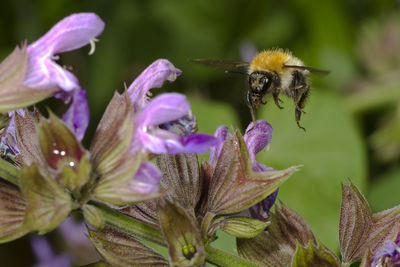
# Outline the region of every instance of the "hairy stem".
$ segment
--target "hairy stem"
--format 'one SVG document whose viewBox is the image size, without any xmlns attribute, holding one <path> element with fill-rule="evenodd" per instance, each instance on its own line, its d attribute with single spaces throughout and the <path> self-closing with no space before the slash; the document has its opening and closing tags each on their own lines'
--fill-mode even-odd
<svg viewBox="0 0 400 267">
<path fill-rule="evenodd" d="M 253 263 L 238 256 L 230 254 L 226 252 L 209 245 L 205 247 L 207 258 L 206 256 L 207 261 L 218 266 L 240 267 L 244 266 L 253 267 L 257 267 L 258 265 Z"/>
<path fill-rule="evenodd" d="M 137 238 L 143 239 L 160 245 L 165 247 L 166 244 L 160 231 L 141 222 L 133 218 L 120 213 L 109 208 L 104 206 L 99 207 L 105 219 L 107 224 L 113 227 L 122 232 Z M 231 267 L 240 266 L 258 266 L 238 256 L 233 255 L 224 251 L 214 248 L 208 245 L 209 246 L 205 246 L 206 254 L 207 254 L 206 259 L 209 262 L 219 266 L 233 266 Z"/>
<path fill-rule="evenodd" d="M 164 240 L 160 231 L 149 226 L 139 221 L 132 217 L 122 214 L 107 207 L 101 206 L 103 207 L 99 207 L 106 221 L 106 223 L 112 226 L 118 230 L 131 236 L 136 237 L 156 243 L 160 245 L 166 246 Z"/>
</svg>

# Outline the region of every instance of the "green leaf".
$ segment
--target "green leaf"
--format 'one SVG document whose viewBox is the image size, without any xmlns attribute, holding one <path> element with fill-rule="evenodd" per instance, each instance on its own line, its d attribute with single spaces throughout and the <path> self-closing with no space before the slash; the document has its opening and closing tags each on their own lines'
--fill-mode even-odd
<svg viewBox="0 0 400 267">
<path fill-rule="evenodd" d="M 5 181 L 0 179 L 0 243 L 2 243 L 14 240 L 26 234 L 29 230 L 24 224 L 25 213 L 26 207 L 26 202 L 19 188 Z"/>
<path fill-rule="evenodd" d="M 223 231 L 227 233 L 236 237 L 243 238 L 252 238 L 256 236 L 261 232 L 266 229 L 266 227 L 271 223 L 267 222 L 264 222 L 260 220 L 246 217 L 233 217 L 222 220 L 221 222 L 217 223 L 219 228 Z"/>
<path fill-rule="evenodd" d="M 363 190 L 367 173 L 366 150 L 358 131 L 355 123 L 345 110 L 337 95 L 314 87 L 305 110 L 307 114 L 302 115 L 301 123 L 306 129 L 306 133 L 298 128 L 295 121 L 295 109 L 291 99 L 281 98 L 285 101 L 283 110 L 279 110 L 271 100 L 265 107 L 260 108 L 257 118 L 267 120 L 274 129 L 269 151 L 259 153 L 257 158 L 259 162 L 277 169 L 293 165 L 304 164 L 304 167 L 280 188 L 278 197 L 304 217 L 320 240 L 330 248 L 337 248 L 338 244 L 337 239 L 340 203 L 341 192 L 340 183 L 349 178 Z"/>
<path fill-rule="evenodd" d="M 316 267 L 323 266 L 328 267 L 332 266 L 332 267 L 336 266 L 339 267 L 340 265 L 339 261 L 335 254 L 333 253 L 320 243 L 317 247 L 310 241 L 307 247 L 303 247 L 298 243 L 297 246 L 296 252 L 293 258 L 292 265 L 294 267 Z"/>
<path fill-rule="evenodd" d="M 26 215 L 26 223 L 30 230 L 35 230 L 39 232 L 39 234 L 44 234 L 52 230 L 63 222 L 73 208 L 73 203 L 69 194 L 63 188 L 58 185 L 56 181 L 47 174 L 40 170 L 33 162 L 31 166 L 25 165 L 22 171 L 21 179 L 20 181 L 23 193 L 27 202 Z"/>
<path fill-rule="evenodd" d="M 128 266 L 168 266 L 168 261 L 151 248 L 142 243 L 130 236 L 110 228 L 107 228 L 101 231 L 88 230 L 90 235 L 89 238 L 98 251 L 105 260 L 113 266 L 123 267 Z"/>
</svg>

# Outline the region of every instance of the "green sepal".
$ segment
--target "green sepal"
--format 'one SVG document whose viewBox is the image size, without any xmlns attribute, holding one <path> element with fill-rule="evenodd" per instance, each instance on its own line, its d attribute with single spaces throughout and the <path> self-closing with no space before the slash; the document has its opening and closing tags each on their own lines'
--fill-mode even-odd
<svg viewBox="0 0 400 267">
<path fill-rule="evenodd" d="M 110 228 L 106 228 L 101 231 L 96 231 L 88 229 L 89 233 L 89 238 L 99 253 L 107 262 L 113 266 L 123 267 L 128 266 L 168 266 L 168 261 L 154 250 L 148 246 L 133 238 L 133 237 Z"/>
<path fill-rule="evenodd" d="M 180 206 L 177 202 L 173 203 L 167 200 L 163 200 L 159 202 L 158 209 L 158 213 L 159 221 L 164 238 L 167 243 L 168 247 L 170 266 L 198 266 L 204 264 L 205 260 L 205 256 L 204 245 L 201 238 L 200 229 L 194 217 L 193 210 L 186 210 Z"/>
<path fill-rule="evenodd" d="M 331 252 L 331 251 L 321 244 L 319 244 L 316 246 L 310 241 L 307 247 L 302 247 L 298 242 L 297 245 L 296 252 L 292 260 L 292 267 L 311 267 L 315 266 L 316 267 L 320 266 L 333 267 L 337 267 L 341 266 L 339 260 L 335 254 Z"/>
<path fill-rule="evenodd" d="M 49 120 L 40 115 L 38 124 L 36 122 L 36 129 L 38 136 L 41 151 L 48 166 L 56 171 L 60 170 L 68 175 L 65 178 L 62 174 L 58 180 L 72 192 L 86 184 L 89 178 L 90 166 L 87 158 L 83 160 L 85 171 L 81 168 L 80 163 L 85 156 L 88 158 L 88 154 L 77 139 L 73 132 L 52 112 L 49 109 Z M 64 170 L 66 167 L 77 174 L 72 177 L 70 171 Z M 68 180 L 72 178 L 72 182 Z"/>
<path fill-rule="evenodd" d="M 94 227 L 99 230 L 103 229 L 105 225 L 105 221 L 104 217 L 99 209 L 95 206 L 89 204 L 85 204 L 82 208 L 84 218 L 88 223 Z"/>
<path fill-rule="evenodd" d="M 85 185 L 87 184 L 90 178 L 91 172 L 91 167 L 90 160 L 88 156 L 89 155 L 84 155 L 81 159 L 76 169 L 72 168 L 69 166 L 65 166 L 62 170 L 62 174 L 60 177 L 59 182 L 65 187 L 72 191 L 76 191 L 80 189 Z"/>
<path fill-rule="evenodd" d="M 24 223 L 25 214 L 26 206 L 26 202 L 19 188 L 1 179 L 0 180 L 0 243 L 8 242 L 16 239 L 26 234 L 29 230 Z"/>
<path fill-rule="evenodd" d="M 263 266 L 289 266 L 296 249 L 298 243 L 305 247 L 310 242 L 316 245 L 317 244 L 314 236 L 308 225 L 300 215 L 293 210 L 281 203 L 275 205 L 274 210 L 270 212 L 269 219 L 271 223 L 268 227 L 268 230 L 262 232 L 254 238 L 237 238 L 237 250 L 239 255 L 247 259 L 258 263 Z"/>
<path fill-rule="evenodd" d="M 352 183 L 342 185 L 342 198 L 339 231 L 339 238 L 343 264 L 349 264 L 358 260 L 369 251 L 374 255 L 384 243 L 387 240 L 395 240 L 396 237 L 400 230 L 400 205 L 390 209 L 373 214 L 367 201 L 357 187 Z"/>
<path fill-rule="evenodd" d="M 71 211 L 75 206 L 71 198 L 69 193 L 64 190 L 56 181 L 43 171 L 40 170 L 33 162 L 32 165 L 25 165 L 22 170 L 20 181 L 21 187 L 27 203 L 25 222 L 27 226 L 30 230 L 37 231 L 41 234 L 44 234 L 54 229 L 66 219 Z"/>
<path fill-rule="evenodd" d="M 24 43 L 21 48 L 17 46 L 9 56 L 0 63 L 0 112 L 3 113 L 29 106 L 42 100 L 52 95 L 60 89 L 56 88 L 45 88 L 40 90 L 28 87 L 23 84 L 27 63 L 27 58 L 26 43 Z"/>
<path fill-rule="evenodd" d="M 216 226 L 223 231 L 233 236 L 241 238 L 252 238 L 256 236 L 264 230 L 271 222 L 266 222 L 256 219 L 245 217 L 232 217 L 224 219 L 220 222 L 216 223 Z M 213 235 L 209 233 L 209 237 Z M 212 225 L 211 228 L 215 228 Z"/>
<path fill-rule="evenodd" d="M 158 187 L 152 192 L 143 193 L 135 190 L 136 184 L 135 175 L 142 162 L 147 159 L 147 152 L 140 150 L 134 154 L 130 152 L 133 130 L 133 107 L 127 92 L 121 95 L 116 92 L 109 104 L 98 126 L 91 148 L 93 169 L 98 177 L 98 181 L 93 192 L 96 199 L 110 204 L 119 205 L 123 205 L 132 204 L 139 201 L 156 198 L 162 195 Z"/>
<path fill-rule="evenodd" d="M 225 141 L 218 160 L 216 163 L 214 170 L 210 171 L 210 166 L 204 162 L 203 167 L 207 173 L 211 173 L 206 210 L 220 216 L 223 215 L 228 215 L 240 212 L 260 202 L 272 193 L 294 173 L 299 169 L 299 166 L 294 166 L 283 170 L 275 171 L 256 172 L 252 171 L 252 162 L 246 145 L 239 131 L 236 131 L 236 135 L 233 137 L 229 135 Z"/>
</svg>

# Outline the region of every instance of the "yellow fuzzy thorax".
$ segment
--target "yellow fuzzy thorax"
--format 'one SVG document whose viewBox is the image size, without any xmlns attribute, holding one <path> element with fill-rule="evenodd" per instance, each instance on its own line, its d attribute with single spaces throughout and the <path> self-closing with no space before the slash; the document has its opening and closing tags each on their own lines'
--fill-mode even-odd
<svg viewBox="0 0 400 267">
<path fill-rule="evenodd" d="M 255 71 L 274 71 L 278 73 L 282 71 L 284 65 L 292 56 L 290 52 L 289 51 L 285 51 L 281 49 L 270 49 L 272 50 L 267 50 L 263 51 L 256 55 L 256 56 L 251 62 L 249 68 L 249 73 L 251 73 Z"/>
</svg>

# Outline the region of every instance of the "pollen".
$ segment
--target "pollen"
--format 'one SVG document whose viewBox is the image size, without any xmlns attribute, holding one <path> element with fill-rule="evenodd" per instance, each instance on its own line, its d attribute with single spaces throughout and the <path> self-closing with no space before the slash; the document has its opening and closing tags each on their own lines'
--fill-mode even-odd
<svg viewBox="0 0 400 267">
<path fill-rule="evenodd" d="M 284 65 L 287 61 L 289 61 L 292 56 L 290 52 L 280 49 L 272 49 L 270 50 L 266 50 L 257 54 L 250 64 L 249 70 L 249 74 L 255 71 L 270 71 L 281 72 Z"/>
</svg>

